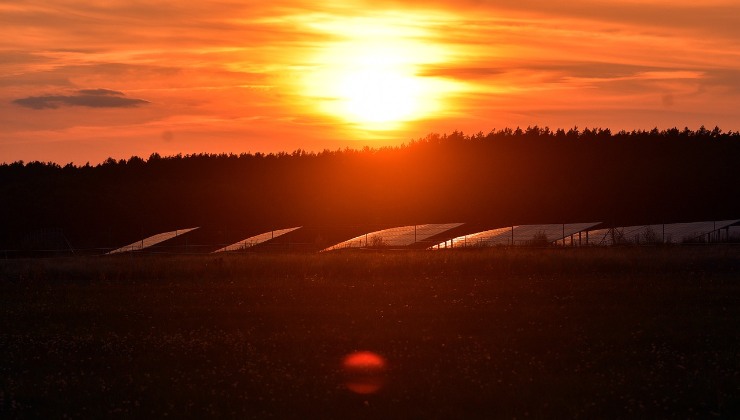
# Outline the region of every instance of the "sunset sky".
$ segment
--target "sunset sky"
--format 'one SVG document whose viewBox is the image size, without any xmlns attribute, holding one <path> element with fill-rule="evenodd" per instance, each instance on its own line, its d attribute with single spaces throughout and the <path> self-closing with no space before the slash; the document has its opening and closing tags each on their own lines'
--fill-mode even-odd
<svg viewBox="0 0 740 420">
<path fill-rule="evenodd" d="M 535 125 L 557 128 L 609 127 L 614 130 L 719 126 L 725 130 L 740 130 L 740 2 L 736 0 L 575 0 L 560 3 L 549 0 L 312 1 L 298 0 L 258 1 L 0 0 L 0 162 L 37 160 L 96 164 L 111 156 L 116 159 L 163 154 L 269 152 L 402 144 L 433 132 L 487 132 L 495 128 Z"/>
</svg>

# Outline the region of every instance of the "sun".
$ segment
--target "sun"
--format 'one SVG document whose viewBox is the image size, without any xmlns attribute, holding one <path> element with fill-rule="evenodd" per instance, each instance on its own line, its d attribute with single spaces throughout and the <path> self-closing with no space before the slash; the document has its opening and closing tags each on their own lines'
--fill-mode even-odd
<svg viewBox="0 0 740 420">
<path fill-rule="evenodd" d="M 321 96 L 320 107 L 323 112 L 343 119 L 364 128 L 377 130 L 392 129 L 404 122 L 420 118 L 433 111 L 435 107 L 434 90 L 431 80 L 418 75 L 418 64 L 411 60 L 418 52 L 412 52 L 413 48 L 406 45 L 394 45 L 390 42 L 384 43 L 355 40 L 344 44 L 330 46 L 322 58 L 322 63 L 309 82 L 312 90 Z"/>
<path fill-rule="evenodd" d="M 428 42 L 422 42 L 418 29 L 411 29 L 381 20 L 363 21 L 357 22 L 327 23 L 320 27 L 338 37 L 320 48 L 304 77 L 304 94 L 314 100 L 317 110 L 361 128 L 371 130 L 389 130 L 397 128 L 404 123 L 434 115 L 440 111 L 444 94 L 449 90 L 442 80 L 424 75 L 424 67 L 440 61 L 445 55 L 438 46 Z"/>
<path fill-rule="evenodd" d="M 417 114 L 423 111 L 421 100 L 424 95 L 423 81 L 412 73 L 411 69 L 397 64 L 393 52 L 379 52 L 375 51 L 359 57 L 359 64 L 349 65 L 342 69 L 334 88 L 335 97 L 339 110 L 344 116 L 361 123 L 387 124 L 414 118 Z"/>
</svg>

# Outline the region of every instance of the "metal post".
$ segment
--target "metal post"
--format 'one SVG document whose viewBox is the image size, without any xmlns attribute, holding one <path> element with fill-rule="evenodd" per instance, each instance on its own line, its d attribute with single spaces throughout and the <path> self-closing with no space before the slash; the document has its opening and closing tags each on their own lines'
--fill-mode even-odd
<svg viewBox="0 0 740 420">
<path fill-rule="evenodd" d="M 511 235 L 510 242 L 511 246 L 514 246 L 515 244 L 515 235 L 514 233 L 515 227 L 513 224 L 511 227 Z"/>
</svg>

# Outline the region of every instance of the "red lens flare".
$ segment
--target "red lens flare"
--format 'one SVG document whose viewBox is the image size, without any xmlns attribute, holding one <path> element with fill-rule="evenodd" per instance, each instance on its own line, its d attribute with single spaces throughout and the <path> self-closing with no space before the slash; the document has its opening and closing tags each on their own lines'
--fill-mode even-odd
<svg viewBox="0 0 740 420">
<path fill-rule="evenodd" d="M 342 366 L 345 377 L 345 385 L 349 390 L 358 394 L 373 394 L 381 389 L 385 381 L 386 360 L 379 355 L 373 352 L 367 351 L 359 351 L 347 355 L 343 360 Z"/>
</svg>

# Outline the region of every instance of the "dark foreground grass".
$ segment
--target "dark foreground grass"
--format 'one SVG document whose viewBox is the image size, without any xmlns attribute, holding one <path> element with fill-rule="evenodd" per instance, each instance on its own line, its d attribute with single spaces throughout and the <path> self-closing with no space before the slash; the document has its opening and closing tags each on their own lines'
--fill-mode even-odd
<svg viewBox="0 0 740 420">
<path fill-rule="evenodd" d="M 311 255 L 258 255 L 170 257 L 131 256 L 50 260 L 0 261 L 0 417 L 136 417 L 415 418 L 672 417 L 740 417 L 740 248 L 642 248 L 638 249 L 508 250 L 399 253 L 342 253 Z M 374 395 L 355 395 L 344 386 L 340 364 L 344 355 L 356 350 L 372 350 L 388 360 L 385 386 Z"/>
</svg>

